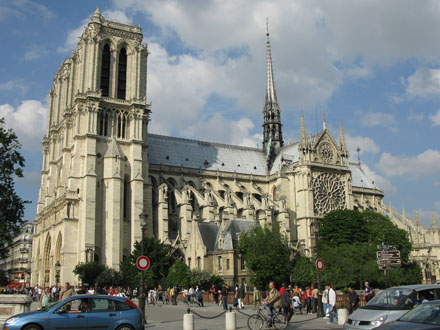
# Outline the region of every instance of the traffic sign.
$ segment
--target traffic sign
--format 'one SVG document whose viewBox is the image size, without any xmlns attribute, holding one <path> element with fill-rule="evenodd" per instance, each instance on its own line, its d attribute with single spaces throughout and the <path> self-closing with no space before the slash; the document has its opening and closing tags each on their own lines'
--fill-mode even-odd
<svg viewBox="0 0 440 330">
<path fill-rule="evenodd" d="M 388 260 L 379 259 L 381 260 L 377 260 L 377 264 L 382 265 L 394 265 L 401 264 L 401 260 L 399 259 L 386 259 Z"/>
<path fill-rule="evenodd" d="M 387 250 L 385 251 L 392 250 L 396 250 L 396 246 L 394 245 L 378 245 L 377 248 L 379 250 Z"/>
<path fill-rule="evenodd" d="M 141 270 L 145 271 L 146 270 L 150 267 L 150 259 L 146 256 L 141 256 L 137 258 L 136 263 L 138 269 Z"/>
<path fill-rule="evenodd" d="M 316 261 L 316 269 L 319 271 L 323 271 L 324 269 L 324 261 L 322 259 L 318 258 Z"/>
<path fill-rule="evenodd" d="M 388 251 L 378 251 L 377 254 L 377 258 L 380 259 L 400 259 L 400 251 L 398 250 L 392 250 Z"/>
</svg>

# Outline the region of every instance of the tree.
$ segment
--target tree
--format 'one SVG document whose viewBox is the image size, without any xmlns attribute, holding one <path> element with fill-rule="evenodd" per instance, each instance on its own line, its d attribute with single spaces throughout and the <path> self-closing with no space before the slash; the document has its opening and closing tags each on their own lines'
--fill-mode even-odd
<svg viewBox="0 0 440 330">
<path fill-rule="evenodd" d="M 159 285 L 165 280 L 171 267 L 177 259 L 172 255 L 170 247 L 165 245 L 155 238 L 144 238 L 144 255 L 148 256 L 151 264 L 148 270 L 143 272 L 145 279 L 145 284 L 150 287 Z M 122 275 L 124 285 L 139 286 L 141 272 L 139 271 L 136 265 L 136 260 L 141 254 L 141 242 L 135 242 L 133 252 L 120 263 L 120 271 Z"/>
<path fill-rule="evenodd" d="M 99 275 L 96 279 L 96 284 L 98 287 L 113 286 L 119 286 L 123 284 L 123 278 L 120 272 L 119 272 L 114 269 L 110 268 L 105 268 Z"/>
<path fill-rule="evenodd" d="M 18 150 L 22 148 L 15 133 L 10 129 L 6 129 L 4 119 L 0 117 L 0 258 L 3 259 L 7 257 L 8 253 L 8 246 L 10 246 L 14 237 L 18 235 L 24 223 L 23 217 L 24 213 L 24 204 L 29 202 L 23 200 L 16 194 L 15 190 L 14 177 L 23 177 L 24 159 Z"/>
<path fill-rule="evenodd" d="M 319 241 L 320 257 L 325 261 L 326 267 L 322 274 L 322 281 L 338 287 L 346 287 L 352 285 L 361 287 L 364 281 L 369 281 L 372 285 L 383 287 L 391 285 L 412 284 L 421 282 L 422 274 L 419 266 L 409 260 L 412 247 L 406 231 L 398 228 L 386 217 L 373 211 L 367 210 L 362 212 L 350 210 L 338 210 L 329 213 L 322 219 L 319 235 Z M 402 265 L 389 272 L 386 279 L 384 273 L 378 269 L 376 256 L 377 245 L 395 245 L 401 253 Z"/>
<path fill-rule="evenodd" d="M 260 288 L 265 288 L 273 280 L 278 286 L 283 282 L 289 281 L 289 277 L 291 270 L 291 263 L 290 258 L 292 251 L 286 238 L 279 232 L 279 227 L 274 224 L 272 230 L 267 227 L 256 226 L 248 232 L 242 234 L 239 239 L 237 246 L 237 252 L 243 255 L 248 269 L 252 272 L 252 280 L 253 284 Z"/>
<path fill-rule="evenodd" d="M 8 280 L 7 274 L 4 270 L 0 270 L 0 286 L 6 286 L 9 282 L 9 278 Z"/>
<path fill-rule="evenodd" d="M 168 287 L 176 286 L 182 288 L 186 288 L 189 286 L 190 274 L 190 270 L 188 266 L 183 262 L 179 260 L 178 259 L 172 267 L 171 267 L 167 276 L 166 283 Z"/>
<path fill-rule="evenodd" d="M 308 258 L 304 256 L 297 256 L 294 261 L 291 276 L 292 282 L 296 285 L 301 287 L 309 285 L 312 283 L 316 282 L 316 272 L 314 263 Z"/>
<path fill-rule="evenodd" d="M 73 270 L 73 273 L 80 277 L 81 278 L 83 283 L 86 283 L 90 285 L 95 285 L 96 280 L 101 273 L 108 269 L 106 265 L 95 262 L 92 262 L 88 263 L 81 263 L 77 264 Z"/>
</svg>

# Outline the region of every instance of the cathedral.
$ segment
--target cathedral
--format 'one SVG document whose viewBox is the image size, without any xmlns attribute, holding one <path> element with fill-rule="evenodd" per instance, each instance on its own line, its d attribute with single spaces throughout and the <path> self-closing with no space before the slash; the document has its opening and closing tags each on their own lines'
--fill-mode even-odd
<svg viewBox="0 0 440 330">
<path fill-rule="evenodd" d="M 408 231 L 415 248 L 413 258 L 423 266 L 425 282 L 435 281 L 439 277 L 440 233 L 434 216 L 430 230 L 422 226 L 417 214 L 414 220 L 382 203 L 384 194 L 366 174 L 361 164 L 350 162 L 342 122 L 336 139 L 327 128 L 324 116 L 321 133 L 309 135 L 302 115 L 299 141 L 286 146 L 283 139 L 281 113 L 276 96 L 269 35 L 267 31 L 266 50 L 267 65 L 265 100 L 263 107 L 263 140 L 261 149 L 150 134 L 147 129 L 152 109 L 146 99 L 148 51 L 140 27 L 113 22 L 105 19 L 97 9 L 92 16 L 71 57 L 64 60 L 55 76 L 49 95 L 48 127 L 43 142 L 43 163 L 33 241 L 31 283 L 42 285 L 69 282 L 78 285 L 78 278 L 71 272 L 77 263 L 96 261 L 118 270 L 122 259 L 131 253 L 134 242 L 141 240 L 142 231 L 146 237 L 156 237 L 179 252 L 189 267 L 212 272 L 223 277 L 228 284 L 239 282 L 248 283 L 249 276 L 243 258 L 233 250 L 240 234 L 256 226 L 277 224 L 293 246 L 304 255 L 312 257 L 319 220 L 327 212 L 338 209 L 371 209 L 387 215 L 398 226 Z"/>
</svg>

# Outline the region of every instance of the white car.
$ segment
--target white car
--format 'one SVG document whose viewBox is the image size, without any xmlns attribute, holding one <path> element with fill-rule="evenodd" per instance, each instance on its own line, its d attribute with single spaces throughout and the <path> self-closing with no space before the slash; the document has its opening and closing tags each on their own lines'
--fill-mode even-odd
<svg viewBox="0 0 440 330">
<path fill-rule="evenodd" d="M 416 305 L 426 301 L 440 299 L 440 285 L 409 285 L 407 286 L 394 287 L 381 291 L 364 306 L 359 308 L 350 315 L 347 321 L 344 325 L 344 330 L 365 329 L 372 329 L 377 328 L 383 325 L 397 320 L 405 314 Z"/>
</svg>

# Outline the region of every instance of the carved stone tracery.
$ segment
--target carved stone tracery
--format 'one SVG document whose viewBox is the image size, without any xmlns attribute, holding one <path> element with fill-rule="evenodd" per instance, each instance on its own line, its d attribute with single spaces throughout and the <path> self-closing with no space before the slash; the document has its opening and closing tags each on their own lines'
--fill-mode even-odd
<svg viewBox="0 0 440 330">
<path fill-rule="evenodd" d="M 321 173 L 314 179 L 313 184 L 314 208 L 315 215 L 321 216 L 331 211 L 339 209 L 346 209 L 346 201 L 344 185 L 342 181 L 336 174 L 330 173 Z"/>
<path fill-rule="evenodd" d="M 324 162 L 328 163 L 332 162 L 332 161 L 334 157 L 333 149 L 330 144 L 331 143 L 326 142 L 323 142 L 319 148 L 319 153 L 320 157 Z"/>
</svg>

